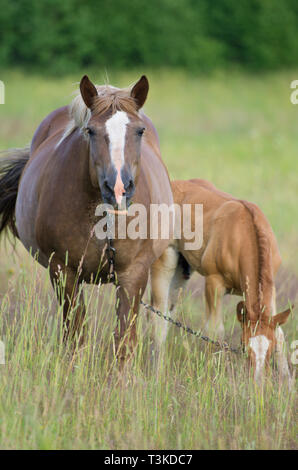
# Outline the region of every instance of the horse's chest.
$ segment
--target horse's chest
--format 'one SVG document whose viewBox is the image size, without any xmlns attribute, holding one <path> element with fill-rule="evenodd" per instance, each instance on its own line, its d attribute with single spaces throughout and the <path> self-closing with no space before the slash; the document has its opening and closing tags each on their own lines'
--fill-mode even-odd
<svg viewBox="0 0 298 470">
<path fill-rule="evenodd" d="M 98 240 L 94 237 L 85 251 L 85 254 L 83 264 L 83 276 L 88 283 L 91 278 L 95 279 L 95 276 L 103 282 L 107 281 L 110 266 L 109 265 L 109 261 L 107 240 Z M 114 268 L 117 273 L 122 273 L 128 270 L 130 266 L 134 264 L 135 260 L 141 255 L 142 251 L 141 242 L 134 240 L 133 243 L 129 240 L 112 240 L 113 251 L 112 254 L 114 264 Z M 145 255 L 145 249 L 144 251 L 144 257 Z"/>
</svg>

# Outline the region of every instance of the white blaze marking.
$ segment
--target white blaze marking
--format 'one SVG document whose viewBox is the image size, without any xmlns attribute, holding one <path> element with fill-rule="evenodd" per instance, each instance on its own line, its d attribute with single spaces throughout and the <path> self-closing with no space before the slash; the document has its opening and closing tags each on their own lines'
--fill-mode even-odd
<svg viewBox="0 0 298 470">
<path fill-rule="evenodd" d="M 267 351 L 268 351 L 269 345 L 269 340 L 263 335 L 257 335 L 259 336 L 251 337 L 249 340 L 249 344 L 250 348 L 254 351 L 256 359 L 256 364 L 255 377 L 256 381 L 259 377 L 264 365 Z"/>
<path fill-rule="evenodd" d="M 114 190 L 117 203 L 121 205 L 122 196 L 124 192 L 124 186 L 121 177 L 121 168 L 124 162 L 124 150 L 125 144 L 126 126 L 129 121 L 129 119 L 126 113 L 122 111 L 117 111 L 111 118 L 107 120 L 105 125 L 106 129 L 109 139 L 109 146 L 111 159 L 117 171 L 117 177 L 115 186 Z"/>
</svg>

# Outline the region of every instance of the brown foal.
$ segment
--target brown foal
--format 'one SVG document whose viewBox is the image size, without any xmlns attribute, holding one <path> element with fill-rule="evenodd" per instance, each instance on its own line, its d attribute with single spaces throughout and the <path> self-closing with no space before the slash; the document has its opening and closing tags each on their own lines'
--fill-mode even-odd
<svg viewBox="0 0 298 470">
<path fill-rule="evenodd" d="M 243 296 L 244 300 L 239 303 L 237 309 L 237 316 L 242 326 L 242 341 L 247 349 L 256 381 L 261 378 L 264 365 L 268 363 L 273 350 L 277 353 L 280 375 L 290 377 L 287 361 L 283 351 L 284 336 L 280 327 L 289 317 L 290 309 L 276 315 L 274 277 L 281 263 L 281 259 L 274 234 L 267 219 L 256 205 L 246 201 L 236 199 L 230 195 L 220 191 L 211 183 L 198 179 L 172 182 L 174 201 L 181 213 L 184 205 L 191 205 L 191 221 L 193 234 L 198 229 L 194 224 L 195 204 L 203 204 L 203 239 L 201 247 L 195 250 L 187 249 L 187 244 L 192 240 L 186 240 L 182 232 L 181 238 L 174 239 L 164 253 L 151 267 L 152 287 L 152 301 L 155 307 L 170 314 L 174 312 L 180 289 L 185 288 L 190 271 L 196 271 L 205 277 L 206 318 L 205 330 L 211 335 L 223 338 L 224 332 L 221 309 L 223 294 L 228 293 Z M 160 348 L 166 336 L 167 326 L 156 318 L 155 332 L 156 340 Z M 176 234 L 181 231 L 185 221 L 182 217 L 176 217 Z"/>
</svg>

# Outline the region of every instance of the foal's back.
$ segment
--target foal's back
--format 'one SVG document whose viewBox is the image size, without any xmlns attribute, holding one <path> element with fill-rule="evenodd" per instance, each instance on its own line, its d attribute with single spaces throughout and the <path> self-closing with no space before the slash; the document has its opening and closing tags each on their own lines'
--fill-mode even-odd
<svg viewBox="0 0 298 470">
<path fill-rule="evenodd" d="M 262 212 L 256 205 L 236 198 L 229 194 L 219 190 L 210 182 L 200 179 L 194 179 L 186 181 L 179 180 L 172 182 L 172 186 L 175 203 L 180 205 L 187 204 L 203 204 L 203 243 L 201 249 L 193 251 L 184 249 L 185 239 L 178 240 L 178 248 L 193 269 L 198 271 L 204 276 L 217 273 L 223 277 L 227 288 L 241 291 L 240 280 L 240 271 L 247 271 L 248 263 L 255 272 L 254 278 L 258 278 L 258 250 L 257 237 L 252 215 L 253 211 L 264 232 L 271 247 L 274 274 L 277 270 L 281 262 L 276 240 L 270 224 Z"/>
</svg>

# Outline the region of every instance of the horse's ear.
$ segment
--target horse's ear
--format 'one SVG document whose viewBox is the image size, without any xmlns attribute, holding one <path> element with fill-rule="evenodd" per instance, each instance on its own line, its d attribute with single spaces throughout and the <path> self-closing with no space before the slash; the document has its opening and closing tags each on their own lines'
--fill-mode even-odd
<svg viewBox="0 0 298 470">
<path fill-rule="evenodd" d="M 244 301 L 240 301 L 237 305 L 236 312 L 237 310 L 237 318 L 240 323 L 244 323 L 246 320 L 246 310 Z"/>
<path fill-rule="evenodd" d="M 294 307 L 294 305 L 292 305 L 292 307 L 272 317 L 271 321 L 273 321 L 274 327 L 284 324 L 287 321 L 290 314 Z"/>
<path fill-rule="evenodd" d="M 143 107 L 144 104 L 146 100 L 149 88 L 149 83 L 147 78 L 144 74 L 134 86 L 131 91 L 131 97 L 135 100 L 137 107 L 138 110 Z"/>
<path fill-rule="evenodd" d="M 89 79 L 87 75 L 84 75 L 81 80 L 80 85 L 80 91 L 83 99 L 87 107 L 90 108 L 92 107 L 94 97 L 98 95 L 96 88 L 92 82 Z"/>
</svg>

